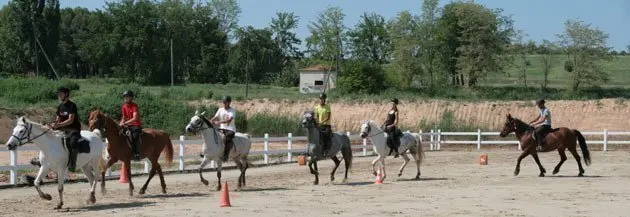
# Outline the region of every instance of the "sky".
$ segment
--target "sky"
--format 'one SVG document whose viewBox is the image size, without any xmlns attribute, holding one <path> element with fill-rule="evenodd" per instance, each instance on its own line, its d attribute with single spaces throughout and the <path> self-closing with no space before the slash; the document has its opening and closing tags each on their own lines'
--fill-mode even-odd
<svg viewBox="0 0 630 217">
<path fill-rule="evenodd" d="M 603 0 L 599 1 L 591 0 L 475 0 L 476 3 L 482 4 L 490 8 L 500 8 L 504 10 L 504 15 L 511 15 L 515 22 L 515 27 L 529 35 L 525 38 L 540 42 L 544 39 L 553 41 L 557 40 L 556 34 L 562 33 L 564 29 L 564 24 L 567 19 L 579 19 L 591 24 L 609 34 L 608 44 L 616 50 L 626 50 L 630 42 L 630 0 Z M 299 27 L 296 31 L 298 36 L 303 39 L 309 35 L 308 23 L 315 20 L 317 14 L 329 6 L 340 6 L 346 15 L 345 23 L 346 27 L 354 27 L 364 12 L 376 12 L 388 18 L 394 18 L 399 11 L 408 10 L 415 14 L 420 14 L 422 0 L 290 0 L 238 0 L 242 11 L 239 20 L 239 26 L 246 26 L 250 25 L 256 28 L 268 27 L 272 18 L 279 11 L 293 12 L 300 17 Z M 85 7 L 91 9 L 102 8 L 105 4 L 105 0 L 60 0 L 62 7 Z M 452 0 L 440 0 L 440 6 L 447 4 Z M 0 0 L 0 5 L 5 5 L 8 0 Z"/>
</svg>

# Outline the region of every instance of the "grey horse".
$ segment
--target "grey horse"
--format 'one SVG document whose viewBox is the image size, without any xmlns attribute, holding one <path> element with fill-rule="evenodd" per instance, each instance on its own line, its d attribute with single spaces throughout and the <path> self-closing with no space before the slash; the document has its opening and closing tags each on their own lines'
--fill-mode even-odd
<svg viewBox="0 0 630 217">
<path fill-rule="evenodd" d="M 334 161 L 335 165 L 330 176 L 331 181 L 334 181 L 334 175 L 341 161 L 337 156 L 337 152 L 341 152 L 346 168 L 344 178 L 342 183 L 346 182 L 348 177 L 348 173 L 351 167 L 353 158 L 350 140 L 348 136 L 342 133 L 333 133 L 332 138 L 332 143 L 328 155 L 324 155 L 320 139 L 320 131 L 316 126 L 316 122 L 314 114 L 314 111 L 307 111 L 303 113 L 301 123 L 302 127 L 307 129 L 307 135 L 309 143 L 308 146 L 308 154 L 310 157 L 308 164 L 311 174 L 315 175 L 314 185 L 319 184 L 317 161 L 329 157 Z"/>
</svg>

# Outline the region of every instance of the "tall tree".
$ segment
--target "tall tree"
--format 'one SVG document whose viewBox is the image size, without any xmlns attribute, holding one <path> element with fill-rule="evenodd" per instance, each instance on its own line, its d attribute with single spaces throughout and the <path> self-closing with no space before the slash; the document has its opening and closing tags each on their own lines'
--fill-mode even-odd
<svg viewBox="0 0 630 217">
<path fill-rule="evenodd" d="M 380 64 L 384 64 L 390 61 L 392 46 L 390 36 L 387 29 L 387 24 L 384 17 L 375 13 L 364 13 L 361 17 L 360 21 L 353 30 L 348 33 L 351 43 L 353 58 Z"/>
<path fill-rule="evenodd" d="M 417 49 L 417 56 L 419 56 L 421 60 L 423 70 L 429 78 L 428 81 L 429 85 L 437 85 L 437 82 L 443 82 L 444 76 L 441 76 L 436 73 L 437 69 L 436 64 L 438 60 L 439 49 L 436 34 L 435 34 L 438 28 L 439 14 L 440 9 L 438 6 L 439 0 L 424 0 L 422 6 L 422 14 L 420 17 L 418 32 L 419 41 L 419 45 Z"/>
<path fill-rule="evenodd" d="M 398 14 L 398 16 L 389 23 L 389 31 L 391 35 L 393 48 L 393 59 L 391 67 L 388 70 L 389 81 L 395 83 L 398 89 L 406 89 L 410 88 L 415 74 L 419 76 L 422 72 L 421 63 L 418 57 L 418 50 L 419 44 L 418 31 L 419 23 L 418 18 L 414 16 L 408 11 L 403 11 Z M 421 78 L 421 83 L 424 83 Z"/>
<path fill-rule="evenodd" d="M 516 31 L 516 37 L 515 44 L 511 48 L 511 52 L 515 57 L 512 63 L 517 69 L 519 73 L 519 79 L 526 88 L 527 86 L 527 72 L 528 68 L 531 64 L 528 58 L 529 54 L 533 52 L 536 47 L 534 42 L 530 41 L 526 44 L 523 39 L 528 35 L 521 30 Z"/>
<path fill-rule="evenodd" d="M 539 57 L 544 75 L 544 79 L 542 85 L 541 83 L 541 88 L 544 90 L 542 91 L 546 90 L 548 83 L 548 77 L 552 69 L 557 58 L 556 59 L 557 56 L 554 51 L 557 50 L 556 45 L 553 43 L 547 40 L 543 40 L 543 42 L 540 47 L 541 49 L 538 51 Z"/>
<path fill-rule="evenodd" d="M 558 44 L 564 52 L 568 59 L 565 65 L 565 70 L 571 73 L 572 81 L 572 90 L 577 91 L 582 83 L 593 84 L 607 81 L 609 76 L 605 69 L 604 61 L 612 61 L 613 57 L 610 53 L 611 47 L 608 47 L 607 42 L 609 35 L 601 30 L 590 25 L 592 24 L 587 24 L 580 20 L 570 19 L 565 22 L 565 32 L 557 35 L 559 40 Z"/>
<path fill-rule="evenodd" d="M 272 18 L 270 28 L 274 35 L 274 39 L 282 51 L 282 54 L 284 58 L 284 65 L 293 64 L 293 61 L 299 60 L 303 57 L 303 53 L 299 50 L 299 45 L 301 45 L 301 40 L 299 39 L 294 31 L 297 29 L 299 21 L 299 17 L 292 12 L 277 12 L 276 17 Z"/>
<path fill-rule="evenodd" d="M 261 29 L 256 29 L 250 26 L 244 28 L 240 28 L 236 33 L 238 40 L 231 55 L 230 62 L 233 72 L 230 76 L 231 81 L 237 83 L 244 83 L 248 81 L 252 83 L 267 84 L 272 83 L 277 73 L 281 71 L 283 58 L 282 57 L 282 52 L 272 37 L 273 33 L 269 28 Z"/>
<path fill-rule="evenodd" d="M 454 2 L 445 6 L 443 14 L 440 20 L 442 63 L 450 73 L 455 84 L 473 86 L 477 85 L 480 79 L 484 78 L 488 72 L 503 71 L 507 61 L 511 61 L 510 55 L 505 55 L 507 52 L 507 48 L 514 34 L 513 24 L 513 20 L 509 17 L 501 15 L 502 9 L 492 10 L 479 4 L 464 2 Z M 454 64 L 455 68 L 451 65 Z"/>
<path fill-rule="evenodd" d="M 338 63 L 342 59 L 346 49 L 345 45 L 347 42 L 346 28 L 343 24 L 343 22 L 345 15 L 340 7 L 329 7 L 324 11 L 319 13 L 315 21 L 311 21 L 308 27 L 311 34 L 310 36 L 306 38 L 308 54 L 313 58 L 325 61 L 337 60 Z"/>
<path fill-rule="evenodd" d="M 242 11 L 239 5 L 237 0 L 213 0 L 208 3 L 210 8 L 211 8 L 213 17 L 219 20 L 219 28 L 227 34 L 230 39 L 236 38 L 234 31 L 238 29 L 238 23 L 240 14 Z"/>
</svg>

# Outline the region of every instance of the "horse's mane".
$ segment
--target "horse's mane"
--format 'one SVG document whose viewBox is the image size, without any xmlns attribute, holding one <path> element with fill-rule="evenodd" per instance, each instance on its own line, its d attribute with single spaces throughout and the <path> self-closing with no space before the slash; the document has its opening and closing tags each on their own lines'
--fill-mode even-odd
<svg viewBox="0 0 630 217">
<path fill-rule="evenodd" d="M 24 116 L 21 116 L 23 117 L 19 117 L 24 120 L 24 122 L 35 126 L 41 128 L 49 128 L 43 124 L 36 122 L 33 121 L 29 119 Z"/>
<path fill-rule="evenodd" d="M 526 132 L 533 129 L 529 124 L 527 124 L 523 121 L 517 118 L 513 117 L 512 116 L 512 120 L 514 120 L 517 124 L 517 129 L 522 130 L 524 131 L 522 132 Z"/>
<path fill-rule="evenodd" d="M 207 127 L 213 128 L 214 128 L 214 127 L 206 117 L 202 115 L 198 115 L 205 124 L 209 126 Z"/>
</svg>

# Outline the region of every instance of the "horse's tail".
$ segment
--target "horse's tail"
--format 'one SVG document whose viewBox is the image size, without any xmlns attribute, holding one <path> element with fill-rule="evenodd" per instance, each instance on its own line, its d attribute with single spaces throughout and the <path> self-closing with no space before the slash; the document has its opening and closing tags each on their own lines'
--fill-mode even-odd
<svg viewBox="0 0 630 217">
<path fill-rule="evenodd" d="M 573 130 L 576 135 L 579 142 L 580 148 L 581 148 L 585 164 L 588 166 L 591 162 L 590 153 L 588 149 L 587 145 L 583 136 L 580 131 L 576 130 Z"/>
<path fill-rule="evenodd" d="M 420 164 L 424 161 L 425 157 L 425 154 L 423 148 L 422 142 L 422 138 L 421 134 L 415 133 L 411 134 L 413 135 L 415 140 L 417 149 L 416 152 L 417 157 L 418 155 L 418 160 Z"/>
<path fill-rule="evenodd" d="M 350 140 L 348 136 L 346 135 L 344 135 L 343 140 L 344 140 L 344 144 L 341 145 L 341 149 L 344 162 L 346 166 L 346 170 L 349 172 L 351 170 L 353 157 L 352 145 Z"/>
<path fill-rule="evenodd" d="M 173 161 L 173 157 L 174 153 L 173 146 L 172 142 L 168 136 L 166 136 L 167 141 L 166 142 L 164 149 L 163 147 L 163 152 L 165 155 L 165 165 L 167 168 L 171 166 Z"/>
</svg>

